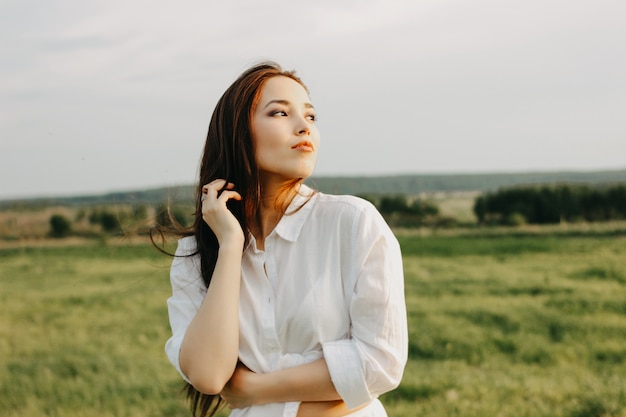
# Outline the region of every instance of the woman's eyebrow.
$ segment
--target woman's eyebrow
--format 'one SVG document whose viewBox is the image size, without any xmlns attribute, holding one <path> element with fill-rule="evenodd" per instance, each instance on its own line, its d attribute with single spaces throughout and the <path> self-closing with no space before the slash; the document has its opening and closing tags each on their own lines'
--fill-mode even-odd
<svg viewBox="0 0 626 417">
<path fill-rule="evenodd" d="M 287 106 L 291 104 L 288 100 L 280 99 L 274 99 L 276 100 L 271 100 L 262 108 L 266 108 L 272 104 L 276 104 L 274 103 L 281 104 Z M 306 102 L 305 104 L 304 102 L 304 107 L 314 109 L 314 106 L 310 103 Z"/>
</svg>

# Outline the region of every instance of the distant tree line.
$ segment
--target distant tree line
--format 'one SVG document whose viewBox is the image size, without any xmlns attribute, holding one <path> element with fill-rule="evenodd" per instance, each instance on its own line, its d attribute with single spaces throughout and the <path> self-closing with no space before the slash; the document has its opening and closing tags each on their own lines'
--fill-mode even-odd
<svg viewBox="0 0 626 417">
<path fill-rule="evenodd" d="M 438 226 L 441 220 L 439 207 L 432 201 L 420 198 L 411 198 L 404 194 L 384 195 L 380 196 L 369 194 L 359 196 L 373 203 L 379 211 L 390 225 L 396 227 L 405 227 Z"/>
<path fill-rule="evenodd" d="M 582 185 L 532 186 L 508 188 L 488 193 L 477 198 L 474 205 L 474 213 L 481 224 L 517 225 L 526 223 L 533 224 L 553 224 L 563 222 L 579 222 L 583 221 L 592 222 L 626 219 L 626 184 L 621 184 L 605 187 L 593 187 Z"/>
<path fill-rule="evenodd" d="M 84 208 L 80 209 L 73 220 L 62 214 L 53 214 L 49 220 L 50 231 L 49 236 L 57 238 L 62 238 L 74 235 L 75 236 L 93 237 L 101 235 L 111 235 L 123 233 L 147 234 L 152 227 L 157 225 L 171 226 L 174 222 L 186 228 L 193 220 L 189 207 L 177 206 L 170 206 L 162 204 L 152 208 L 145 204 L 139 204 L 129 207 L 96 206 L 90 209 Z M 154 213 L 154 216 L 150 216 L 150 212 Z"/>
</svg>

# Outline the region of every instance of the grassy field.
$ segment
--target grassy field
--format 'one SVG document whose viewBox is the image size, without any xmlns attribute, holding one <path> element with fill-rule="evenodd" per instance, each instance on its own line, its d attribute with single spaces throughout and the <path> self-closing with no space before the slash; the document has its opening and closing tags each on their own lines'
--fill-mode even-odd
<svg viewBox="0 0 626 417">
<path fill-rule="evenodd" d="M 410 334 L 410 358 L 401 387 L 383 397 L 390 417 L 423 416 L 512 416 L 579 417 L 626 416 L 626 236 L 623 231 L 569 232 L 485 233 L 474 231 L 450 235 L 398 232 L 404 253 Z M 110 241 L 69 246 L 0 248 L 0 415 L 9 417 L 24 416 L 188 416 L 180 395 L 181 381 L 162 353 L 169 331 L 165 301 L 169 294 L 168 268 L 170 260 L 146 244 L 130 245 Z"/>
</svg>

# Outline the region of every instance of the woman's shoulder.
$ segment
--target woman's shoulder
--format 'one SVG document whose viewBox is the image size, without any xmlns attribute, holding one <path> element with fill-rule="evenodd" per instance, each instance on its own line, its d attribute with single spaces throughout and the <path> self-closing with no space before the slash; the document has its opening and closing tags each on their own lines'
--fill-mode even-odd
<svg viewBox="0 0 626 417">
<path fill-rule="evenodd" d="M 191 235 L 192 236 L 187 236 L 183 237 L 178 240 L 178 244 L 175 255 L 178 257 L 180 256 L 187 257 L 193 255 L 197 252 L 197 244 L 195 236 Z"/>
<path fill-rule="evenodd" d="M 197 247 L 195 236 L 187 236 L 178 240 L 178 245 L 171 266 L 171 279 L 172 285 L 183 286 L 198 281 L 202 281 L 201 274 L 200 258 Z"/>
<path fill-rule="evenodd" d="M 349 195 L 342 195 L 326 194 L 319 191 L 316 196 L 317 198 L 316 206 L 320 209 L 325 210 L 341 212 L 346 212 L 372 214 L 378 214 L 378 211 L 371 202 L 360 197 Z"/>
<path fill-rule="evenodd" d="M 349 195 L 339 195 L 325 194 L 320 192 L 317 196 L 316 210 L 318 210 L 319 218 L 325 218 L 329 221 L 344 225 L 347 227 L 358 230 L 361 235 L 366 229 L 371 235 L 387 234 L 392 235 L 393 233 L 386 221 L 372 202 L 360 197 Z"/>
</svg>

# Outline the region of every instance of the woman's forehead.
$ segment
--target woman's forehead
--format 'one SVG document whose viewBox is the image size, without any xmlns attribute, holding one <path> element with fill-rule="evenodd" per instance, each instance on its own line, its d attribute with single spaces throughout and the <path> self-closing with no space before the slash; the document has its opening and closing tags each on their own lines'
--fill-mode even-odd
<svg viewBox="0 0 626 417">
<path fill-rule="evenodd" d="M 298 82 L 289 77 L 281 76 L 277 76 L 271 78 L 264 83 L 261 93 L 260 98 L 261 103 L 277 100 L 293 102 L 295 104 L 301 104 L 310 102 L 309 96 L 305 88 Z"/>
</svg>

